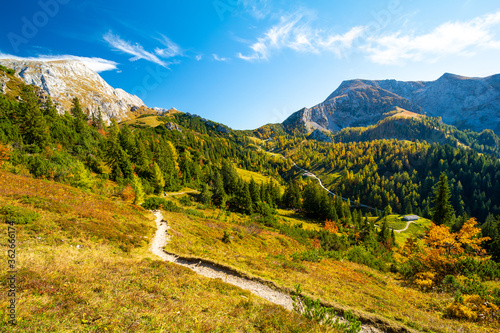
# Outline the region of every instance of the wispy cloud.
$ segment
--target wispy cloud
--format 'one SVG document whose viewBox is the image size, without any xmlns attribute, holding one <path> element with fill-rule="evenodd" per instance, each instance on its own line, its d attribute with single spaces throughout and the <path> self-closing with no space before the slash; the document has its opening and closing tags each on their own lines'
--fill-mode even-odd
<svg viewBox="0 0 500 333">
<path fill-rule="evenodd" d="M 214 60 L 222 62 L 225 62 L 230 60 L 230 58 L 222 57 L 220 57 L 216 54 L 212 54 Z"/>
<path fill-rule="evenodd" d="M 172 58 L 178 56 L 182 56 L 184 51 L 180 48 L 181 47 L 172 41 L 167 37 L 163 35 L 161 35 L 161 39 L 157 39 L 163 44 L 164 48 L 155 48 L 155 54 L 163 58 Z"/>
<path fill-rule="evenodd" d="M 301 14 L 296 14 L 281 18 L 280 23 L 273 26 L 260 37 L 250 47 L 252 51 L 250 54 L 246 54 L 239 53 L 238 57 L 246 61 L 267 60 L 274 54 L 284 49 L 290 49 L 298 52 L 307 53 L 320 53 L 324 51 L 332 52 L 338 56 L 342 56 L 343 52 L 351 48 L 355 40 L 362 35 L 364 28 L 360 26 L 354 27 L 344 34 L 339 34 L 331 33 L 311 27 L 310 21 Z"/>
<path fill-rule="evenodd" d="M 117 35 L 116 35 L 111 32 L 107 32 L 103 37 L 106 42 L 115 49 L 134 56 L 129 61 L 136 61 L 142 59 L 152 62 L 164 67 L 168 67 L 168 64 L 160 59 L 158 56 L 152 53 L 145 50 L 142 45 L 137 43 L 133 44 L 129 42 L 124 40 Z M 164 51 L 158 49 L 160 53 Z"/>
<path fill-rule="evenodd" d="M 272 13 L 272 8 L 268 1 L 266 0 L 240 0 L 244 7 L 247 12 L 252 16 L 257 19 L 262 19 L 266 17 L 270 14 Z"/>
<path fill-rule="evenodd" d="M 367 54 L 369 59 L 374 63 L 383 64 L 404 63 L 408 61 L 427 61 L 431 62 L 436 61 L 445 56 L 455 55 L 458 56 L 470 56 L 475 55 L 478 49 L 500 49 L 500 41 L 496 36 L 496 32 L 500 32 L 500 12 L 498 12 L 463 22 L 448 22 L 441 25 L 430 32 L 425 34 L 406 34 L 399 32 L 392 34 L 368 38 L 365 45 L 359 47 Z"/>
<path fill-rule="evenodd" d="M 198 61 L 201 61 L 203 59 L 203 55 L 196 55 L 195 59 Z"/>
<path fill-rule="evenodd" d="M 113 61 L 95 57 L 82 57 L 70 55 L 41 55 L 37 57 L 20 57 L 2 53 L 0 53 L 0 59 L 9 59 L 23 61 L 39 61 L 46 62 L 53 61 L 74 60 L 79 61 L 83 63 L 88 67 L 98 73 L 111 70 L 116 70 L 118 63 Z"/>
</svg>

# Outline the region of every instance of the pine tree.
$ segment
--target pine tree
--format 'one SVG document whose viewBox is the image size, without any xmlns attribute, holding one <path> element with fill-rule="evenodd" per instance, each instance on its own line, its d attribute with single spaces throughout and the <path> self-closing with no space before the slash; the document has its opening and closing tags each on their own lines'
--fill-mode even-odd
<svg viewBox="0 0 500 333">
<path fill-rule="evenodd" d="M 45 106 L 43 109 L 43 113 L 46 118 L 52 119 L 57 117 L 58 116 L 58 112 L 51 99 L 49 95 L 46 102 L 45 105 Z"/>
<path fill-rule="evenodd" d="M 24 86 L 22 93 L 23 102 L 20 104 L 22 121 L 21 125 L 23 138 L 27 144 L 34 144 L 43 149 L 50 141 L 49 130 L 48 126 L 40 109 L 38 98 L 31 86 Z"/>
<path fill-rule="evenodd" d="M 213 203 L 222 209 L 226 208 L 225 207 L 226 201 L 226 191 L 225 193 L 222 177 L 219 172 L 215 172 L 213 181 L 214 183 L 213 188 L 214 186 L 214 192 L 212 197 Z"/>
<path fill-rule="evenodd" d="M 200 196 L 200 202 L 205 205 L 211 205 L 211 201 L 212 193 L 210 190 L 208 185 L 207 184 L 203 184 L 202 186 L 202 190 Z"/>
<path fill-rule="evenodd" d="M 79 101 L 77 97 L 74 97 L 73 102 L 73 106 L 71 110 L 71 114 L 73 115 L 74 119 L 74 121 L 75 129 L 77 133 L 81 133 L 85 132 L 86 128 L 87 115 L 84 113 L 80 105 Z"/>
<path fill-rule="evenodd" d="M 450 202 L 450 198 L 451 196 L 447 177 L 444 172 L 440 174 L 440 179 L 435 188 L 433 202 L 434 206 L 432 209 L 432 221 L 437 225 L 441 225 L 451 223 L 451 219 L 454 213 L 453 207 Z"/>
<path fill-rule="evenodd" d="M 255 181 L 253 177 L 252 177 L 250 182 L 249 185 L 249 189 L 252 200 L 255 204 L 259 204 L 257 203 L 261 202 L 260 195 L 259 187 L 257 183 Z"/>
<path fill-rule="evenodd" d="M 384 210 L 384 216 L 387 216 L 392 214 L 392 209 L 390 205 L 387 205 Z"/>
<path fill-rule="evenodd" d="M 246 213 L 249 215 L 253 214 L 254 210 L 253 208 L 253 204 L 251 194 L 250 192 L 248 183 L 244 183 L 242 187 L 243 207 Z"/>
</svg>

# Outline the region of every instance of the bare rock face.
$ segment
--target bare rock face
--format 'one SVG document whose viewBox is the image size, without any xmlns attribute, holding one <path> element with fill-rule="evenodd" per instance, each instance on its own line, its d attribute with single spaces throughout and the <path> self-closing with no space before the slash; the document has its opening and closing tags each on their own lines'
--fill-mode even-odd
<svg viewBox="0 0 500 333">
<path fill-rule="evenodd" d="M 497 134 L 500 133 L 500 75 L 496 75 L 484 78 L 471 78 L 450 74 L 446 74 L 432 83 L 424 90 L 416 93 L 413 100 L 420 105 L 429 115 L 442 117 L 444 122 L 455 126 L 461 129 L 471 129 L 475 131 L 480 132 L 485 129 L 493 129 Z"/>
<path fill-rule="evenodd" d="M 436 81 L 426 82 L 417 81 L 413 82 L 406 82 L 391 80 L 372 81 L 368 80 L 353 80 L 344 82 L 323 102 L 311 108 L 305 108 L 291 115 L 283 124 L 290 133 L 296 131 L 310 133 L 317 129 L 336 132 L 345 127 L 355 127 L 372 125 L 385 118 L 388 112 L 397 107 L 420 114 L 426 113 L 431 116 L 442 117 L 444 122 L 456 126 L 461 129 L 471 129 L 479 132 L 485 129 L 491 129 L 500 134 L 500 75 L 483 78 L 469 78 L 451 74 L 445 74 Z"/>
<path fill-rule="evenodd" d="M 130 94 L 121 89 L 115 89 L 105 82 L 100 75 L 78 60 L 38 61 L 16 60 L 4 59 L 6 60 L 0 60 L 0 64 L 15 70 L 17 75 L 27 84 L 32 84 L 41 88 L 55 101 L 60 113 L 71 110 L 72 102 L 74 96 L 78 98 L 83 108 L 86 109 L 89 115 L 97 112 L 100 107 L 105 121 L 108 121 L 113 118 L 119 120 L 127 119 L 129 113 L 133 107 L 138 107 L 145 106 L 141 99 L 136 96 Z"/>
<path fill-rule="evenodd" d="M 315 131 L 311 133 L 308 137 L 308 139 L 324 142 L 332 143 L 333 142 L 332 138 L 320 130 L 318 129 L 315 130 Z"/>
</svg>

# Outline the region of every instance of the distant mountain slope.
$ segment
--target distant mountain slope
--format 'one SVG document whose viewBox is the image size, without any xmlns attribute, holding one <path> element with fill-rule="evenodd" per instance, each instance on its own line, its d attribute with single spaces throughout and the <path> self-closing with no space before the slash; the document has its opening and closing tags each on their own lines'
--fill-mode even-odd
<svg viewBox="0 0 500 333">
<path fill-rule="evenodd" d="M 92 70 L 83 63 L 77 60 L 53 61 L 38 61 L 8 60 L 2 59 L 0 64 L 15 70 L 16 74 L 28 84 L 32 84 L 41 88 L 55 101 L 59 102 L 58 108 L 60 112 L 70 109 L 73 98 L 78 97 L 82 106 L 91 114 L 95 113 L 99 108 L 102 110 L 104 121 L 113 118 L 120 120 L 129 118 L 129 114 L 132 109 L 140 108 L 145 106 L 144 102 L 138 97 L 130 94 L 121 89 L 115 89 L 105 82 L 99 74 Z M 2 83 L 2 91 L 5 87 Z"/>
<path fill-rule="evenodd" d="M 471 78 L 450 74 L 445 74 L 436 81 L 426 82 L 407 82 L 392 80 L 373 81 L 369 80 L 355 80 L 345 81 L 323 102 L 311 108 L 304 108 L 291 115 L 283 124 L 288 133 L 309 133 L 317 129 L 337 132 L 343 128 L 372 125 L 385 118 L 384 114 L 397 107 L 421 114 L 426 114 L 437 117 L 442 117 L 444 122 L 462 129 L 470 129 L 478 132 L 489 128 L 500 134 L 500 74 L 484 78 Z"/>
</svg>

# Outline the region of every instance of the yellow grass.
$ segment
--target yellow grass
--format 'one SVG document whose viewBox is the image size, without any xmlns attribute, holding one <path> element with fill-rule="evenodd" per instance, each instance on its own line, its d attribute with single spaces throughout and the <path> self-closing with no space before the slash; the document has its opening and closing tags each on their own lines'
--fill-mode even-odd
<svg viewBox="0 0 500 333">
<path fill-rule="evenodd" d="M 303 229 L 319 231 L 324 227 L 315 220 L 309 219 L 302 216 L 292 210 L 277 209 L 278 215 L 281 216 L 281 221 L 288 224 L 292 226 L 301 225 L 302 223 Z"/>
<path fill-rule="evenodd" d="M 159 120 L 159 116 L 157 115 L 152 115 L 146 117 L 129 120 L 123 122 L 120 124 L 127 124 L 130 126 L 153 127 L 156 127 L 161 125 L 164 123 Z"/>
<path fill-rule="evenodd" d="M 244 181 L 248 182 L 253 178 L 255 182 L 260 183 L 258 184 L 265 183 L 266 183 L 273 179 L 274 182 L 273 178 L 251 171 L 235 167 L 238 174 Z"/>
<path fill-rule="evenodd" d="M 293 253 L 311 249 L 311 246 L 301 244 L 294 239 L 262 227 L 247 218 L 221 215 L 217 219 L 213 218 L 218 215 L 217 211 L 204 210 L 206 219 L 192 217 L 174 213 L 165 213 L 165 217 L 171 226 L 172 242 L 166 247 L 168 251 L 183 255 L 208 259 L 236 269 L 251 275 L 269 280 L 284 288 L 293 289 L 296 284 L 300 284 L 305 292 L 315 298 L 319 298 L 340 308 L 354 308 L 356 313 L 365 317 L 382 317 L 387 321 L 419 330 L 442 332 L 494 332 L 493 327 L 487 324 L 464 322 L 444 318 L 444 312 L 447 304 L 453 301 L 453 296 L 448 294 L 424 293 L 418 290 L 405 286 L 398 276 L 391 273 L 382 273 L 361 265 L 345 261 L 341 262 L 329 259 L 322 259 L 319 263 L 303 261 L 295 262 L 292 258 Z M 230 243 L 222 242 L 224 231 L 229 232 L 231 239 Z"/>
<path fill-rule="evenodd" d="M 296 314 L 284 310 L 245 291 L 222 282 L 201 277 L 185 268 L 162 262 L 147 250 L 155 228 L 152 214 L 142 209 L 121 201 L 91 194 L 60 184 L 0 172 L 0 206 L 12 206 L 38 213 L 39 219 L 24 225 L 15 225 L 17 250 L 16 255 L 17 270 L 16 281 L 19 300 L 17 307 L 18 326 L 7 325 L 7 306 L 9 299 L 6 292 L 0 292 L 0 332 L 222 332 L 307 332 L 326 331 L 326 329 Z M 6 223 L 0 216 L 5 233 L 0 236 L 0 258 L 3 266 L 7 262 Z M 7 269 L 0 269 L 0 281 L 7 281 Z"/>
</svg>

